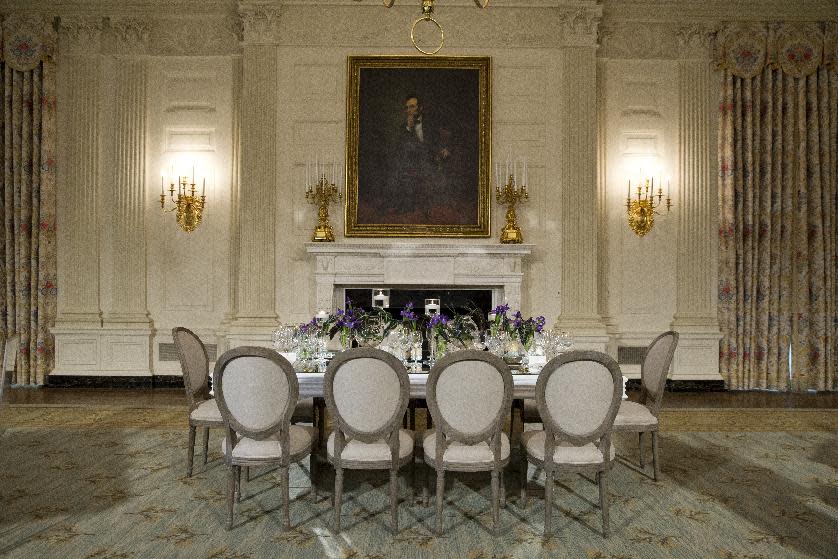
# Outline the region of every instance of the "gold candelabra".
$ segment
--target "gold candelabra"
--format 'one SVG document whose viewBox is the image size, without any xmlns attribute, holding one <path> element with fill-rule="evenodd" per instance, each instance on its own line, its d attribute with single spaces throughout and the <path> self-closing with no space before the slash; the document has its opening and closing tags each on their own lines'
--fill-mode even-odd
<svg viewBox="0 0 838 559">
<path fill-rule="evenodd" d="M 329 216 L 328 205 L 341 199 L 342 195 L 338 190 L 335 184 L 327 179 L 324 172 L 314 185 L 309 184 L 306 191 L 306 199 L 312 204 L 318 205 L 318 224 L 315 229 L 312 237 L 312 241 L 321 242 L 334 242 L 335 238 L 329 222 Z"/>
<path fill-rule="evenodd" d="M 626 202 L 626 209 L 629 227 L 637 235 L 641 237 L 648 233 L 654 227 L 654 214 L 661 215 L 656 210 L 664 203 L 662 187 L 657 187 L 659 192 L 655 193 L 654 178 L 650 179 L 643 179 L 636 189 L 635 196 L 632 198 L 631 180 L 629 184 Z M 669 212 L 672 206 L 669 188 L 669 185 L 665 201 L 666 212 Z"/>
<path fill-rule="evenodd" d="M 523 242 L 523 237 L 520 228 L 517 223 L 517 219 L 515 207 L 517 204 L 522 203 L 528 199 L 527 187 L 523 183 L 519 188 L 516 184 L 514 175 L 510 174 L 507 183 L 502 187 L 496 185 L 496 199 L 498 203 L 503 204 L 507 206 L 506 215 L 506 223 L 501 232 L 500 242 L 506 244 L 518 244 Z"/>
<path fill-rule="evenodd" d="M 161 175 L 161 188 L 160 201 L 161 209 L 165 212 L 176 212 L 176 221 L 183 231 L 190 233 L 200 225 L 206 200 L 205 191 L 206 178 L 204 178 L 200 197 L 196 195 L 196 185 L 194 175 L 190 184 L 188 176 L 177 176 L 177 182 L 171 182 L 168 196 L 173 206 L 166 208 L 167 196 L 164 187 L 164 179 Z M 177 198 L 175 198 L 175 191 L 177 187 Z"/>
</svg>

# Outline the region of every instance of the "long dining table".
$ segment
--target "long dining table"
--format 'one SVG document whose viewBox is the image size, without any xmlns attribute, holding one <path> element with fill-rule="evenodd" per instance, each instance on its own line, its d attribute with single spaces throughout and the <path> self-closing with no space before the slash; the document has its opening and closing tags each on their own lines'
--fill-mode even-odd
<svg viewBox="0 0 838 559">
<path fill-rule="evenodd" d="M 296 372 L 299 384 L 299 395 L 300 399 L 313 397 L 321 399 L 324 395 L 324 372 Z M 538 374 L 513 374 L 513 399 L 534 399 L 536 383 L 538 378 Z M 421 399 L 426 398 L 426 386 L 428 375 L 426 371 L 422 373 L 410 373 L 410 398 Z"/>
</svg>

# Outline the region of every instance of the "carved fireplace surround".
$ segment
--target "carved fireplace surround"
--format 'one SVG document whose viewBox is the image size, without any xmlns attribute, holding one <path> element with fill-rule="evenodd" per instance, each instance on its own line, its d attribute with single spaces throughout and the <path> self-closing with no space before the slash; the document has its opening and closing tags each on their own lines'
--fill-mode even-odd
<svg viewBox="0 0 838 559">
<path fill-rule="evenodd" d="M 365 287 L 382 287 L 386 288 L 413 287 L 479 288 L 492 290 L 493 305 L 508 302 L 511 308 L 520 308 L 524 258 L 531 253 L 532 245 L 524 244 L 468 243 L 379 242 L 317 243 L 306 243 L 306 251 L 315 257 L 316 304 L 318 309 L 330 309 L 344 306 L 341 297 L 344 288 Z"/>
</svg>

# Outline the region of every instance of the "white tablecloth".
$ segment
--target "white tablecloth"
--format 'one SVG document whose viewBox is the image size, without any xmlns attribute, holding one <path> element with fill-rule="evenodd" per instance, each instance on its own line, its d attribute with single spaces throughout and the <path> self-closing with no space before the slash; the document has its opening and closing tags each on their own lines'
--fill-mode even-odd
<svg viewBox="0 0 838 559">
<path fill-rule="evenodd" d="M 322 397 L 324 393 L 323 388 L 325 373 L 309 372 L 297 372 L 299 384 L 299 398 Z M 526 398 L 535 399 L 535 387 L 538 378 L 538 374 L 515 374 L 513 378 L 513 398 L 520 399 Z M 427 373 L 410 373 L 410 398 L 425 398 L 426 392 Z"/>
</svg>

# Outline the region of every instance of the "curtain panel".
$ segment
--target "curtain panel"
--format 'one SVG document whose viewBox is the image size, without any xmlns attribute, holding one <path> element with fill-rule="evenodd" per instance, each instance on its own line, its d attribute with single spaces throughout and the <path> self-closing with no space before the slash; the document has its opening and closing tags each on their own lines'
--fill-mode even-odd
<svg viewBox="0 0 838 559">
<path fill-rule="evenodd" d="M 56 312 L 57 293 L 56 278 L 55 154 L 56 140 L 55 116 L 56 110 L 55 61 L 56 35 L 50 19 L 11 16 L 3 19 L 0 64 L 4 106 L 0 114 L 0 151 L 3 169 L 0 186 L 3 226 L 0 230 L 0 314 L 0 333 L 4 338 L 16 334 L 20 335 L 20 346 L 13 382 L 24 384 L 43 384 L 54 363 L 54 343 L 50 331 Z"/>
<path fill-rule="evenodd" d="M 716 37 L 715 54 L 722 80 L 719 110 L 719 194 L 720 216 L 719 245 L 719 318 L 723 336 L 720 345 L 720 370 L 728 386 L 733 389 L 838 390 L 838 312 L 835 305 L 838 300 L 838 192 L 835 186 L 838 136 L 838 26 L 831 24 L 778 24 L 724 29 Z"/>
</svg>

